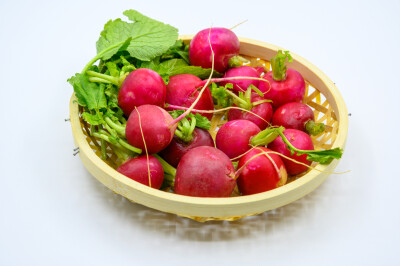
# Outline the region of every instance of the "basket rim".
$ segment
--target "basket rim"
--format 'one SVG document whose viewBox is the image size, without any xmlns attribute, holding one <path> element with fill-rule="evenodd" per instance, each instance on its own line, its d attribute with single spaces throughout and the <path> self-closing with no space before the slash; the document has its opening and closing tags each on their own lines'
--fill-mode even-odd
<svg viewBox="0 0 400 266">
<path fill-rule="evenodd" d="M 276 189 L 256 194 L 235 197 L 215 198 L 205 197 L 205 198 L 180 195 L 151 188 L 133 180 L 121 174 L 114 169 L 97 156 L 88 143 L 82 130 L 80 125 L 79 112 L 79 108 L 74 92 L 70 100 L 70 120 L 75 141 L 80 150 L 79 155 L 85 154 L 90 161 L 101 169 L 107 174 L 123 185 L 130 187 L 145 195 L 172 202 L 203 206 L 221 206 L 226 207 L 257 202 L 261 200 L 271 200 L 291 191 L 298 189 L 321 174 L 319 171 L 312 171 L 297 179 Z M 335 111 L 338 122 L 338 130 L 335 141 L 332 143 L 332 147 L 339 147 L 344 149 L 347 137 L 348 121 L 347 109 L 343 98 L 336 86 L 322 71 L 305 59 L 292 52 L 293 61 L 299 63 L 307 68 L 320 78 L 324 82 L 335 99 L 336 105 L 341 107 Z M 277 51 L 282 48 L 268 43 L 247 38 L 239 37 L 240 43 L 248 43 L 265 47 L 272 50 Z M 328 165 L 317 164 L 316 169 L 318 170 L 328 172 L 333 170 L 337 165 L 339 160 L 334 160 Z M 189 41 L 195 35 L 181 35 L 179 39 Z M 123 192 L 117 192 L 123 196 Z"/>
</svg>

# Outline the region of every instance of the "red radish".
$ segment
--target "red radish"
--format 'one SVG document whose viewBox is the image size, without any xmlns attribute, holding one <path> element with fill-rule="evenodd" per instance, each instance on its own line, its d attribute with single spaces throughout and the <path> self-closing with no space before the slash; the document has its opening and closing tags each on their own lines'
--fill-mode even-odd
<svg viewBox="0 0 400 266">
<path fill-rule="evenodd" d="M 145 140 L 147 151 L 150 154 L 159 152 L 168 146 L 172 139 L 177 126 L 176 123 L 169 125 L 172 123 L 173 119 L 169 113 L 160 107 L 153 105 L 142 105 L 132 112 L 128 119 L 125 132 L 128 143 L 133 146 L 141 149 L 145 153 L 145 145 L 143 141 L 143 136 Z"/>
<path fill-rule="evenodd" d="M 311 108 L 307 105 L 302 103 L 296 102 L 292 102 L 283 105 L 276 110 L 273 115 L 272 120 L 272 125 L 282 126 L 288 129 L 295 129 L 310 133 L 312 135 L 317 135 L 323 132 L 325 128 L 324 123 L 315 123 L 314 113 Z"/>
<path fill-rule="evenodd" d="M 271 153 L 269 149 L 263 147 L 259 147 L 253 149 L 241 158 L 239 162 L 238 167 L 240 174 L 237 179 L 237 183 L 239 190 L 243 195 L 247 195 L 259 193 L 271 190 L 285 184 L 287 180 L 287 173 L 284 164 L 278 155 Z M 266 155 L 262 155 L 255 157 L 253 157 L 260 153 L 264 152 L 268 154 L 270 158 Z"/>
<path fill-rule="evenodd" d="M 271 120 L 273 114 L 273 110 L 272 106 L 270 102 L 263 102 L 257 105 L 250 104 L 249 112 L 244 111 L 237 109 L 230 109 L 228 113 L 228 121 L 237 120 L 248 120 L 252 122 L 258 126 L 262 130 L 268 127 Z M 251 93 L 251 103 L 255 103 L 264 100 L 264 98 L 255 93 Z M 237 106 L 235 103 L 233 106 Z M 248 109 L 247 107 L 243 109 Z"/>
<path fill-rule="evenodd" d="M 202 146 L 207 146 L 214 147 L 214 142 L 209 132 L 206 130 L 198 128 L 195 128 L 193 134 L 193 139 L 188 143 L 181 140 L 178 136 L 174 135 L 173 139 L 169 145 L 162 151 L 160 152 L 160 156 L 167 162 L 172 166 L 177 167 L 179 162 L 183 156 L 190 150 L 197 147 Z"/>
<path fill-rule="evenodd" d="M 236 185 L 235 176 L 235 170 L 233 165 L 229 158 L 221 151 L 215 148 L 206 146 L 201 146 L 190 150 L 184 155 L 178 165 L 176 173 L 174 190 L 177 194 L 190 196 L 203 197 L 229 197 L 232 193 Z"/>
<path fill-rule="evenodd" d="M 212 54 L 210 44 L 214 53 L 214 68 L 217 72 L 224 73 L 228 68 L 230 59 L 235 56 L 238 56 L 240 47 L 240 43 L 238 37 L 231 30 L 224 28 L 217 27 L 213 28 L 207 28 L 197 33 L 191 41 L 189 47 L 189 60 L 191 65 L 198 66 L 205 68 L 212 68 Z"/>
<path fill-rule="evenodd" d="M 285 129 L 283 132 L 284 135 L 291 144 L 296 148 L 302 150 L 314 150 L 313 142 L 309 135 L 300 130 L 294 129 Z M 283 142 L 281 135 L 274 140 L 267 146 L 272 150 L 280 153 L 295 160 L 307 165 L 311 165 L 312 162 L 307 160 L 307 154 L 305 154 L 298 156 L 296 152 L 292 155 L 290 151 L 287 149 L 287 145 Z M 306 171 L 308 168 L 307 166 L 296 163 L 283 157 L 281 157 L 286 167 L 288 174 L 292 175 L 296 175 Z"/>
<path fill-rule="evenodd" d="M 146 104 L 156 105 L 164 108 L 165 103 L 166 93 L 166 86 L 163 80 L 159 74 L 152 70 L 144 68 L 140 68 L 130 73 L 125 79 L 119 91 L 118 98 L 118 105 L 123 111 L 126 116 L 129 116 L 132 111 L 135 107 L 140 106 Z"/>
<path fill-rule="evenodd" d="M 248 77 L 259 78 L 260 76 L 259 72 L 254 68 L 252 67 L 246 66 L 242 66 L 240 67 L 235 67 L 227 70 L 224 75 L 223 78 L 227 79 L 226 81 L 220 82 L 220 86 L 224 86 L 228 83 L 232 83 L 233 85 L 233 90 L 236 91 L 240 91 L 245 92 L 251 84 L 258 88 L 259 80 L 251 79 L 234 79 L 230 80 L 227 78 L 234 77 Z"/>
<path fill-rule="evenodd" d="M 265 99 L 272 99 L 272 104 L 275 109 L 281 106 L 286 103 L 293 102 L 300 102 L 303 100 L 305 92 L 305 82 L 303 78 L 300 73 L 293 69 L 286 68 L 285 61 L 287 57 L 291 63 L 292 59 L 290 55 L 287 51 L 283 54 L 281 50 L 279 50 L 277 56 L 271 60 L 271 64 L 272 70 L 262 77 L 270 83 L 264 82 L 260 82 L 258 87 L 265 95 Z"/>
<path fill-rule="evenodd" d="M 226 123 L 218 130 L 216 137 L 216 147 L 225 153 L 228 157 L 232 159 L 237 157 L 241 155 L 247 151 L 251 148 L 250 143 L 250 139 L 261 131 L 259 127 L 251 121 L 247 120 L 234 120 Z"/>
<path fill-rule="evenodd" d="M 140 183 L 145 185 L 150 186 L 149 181 L 149 171 L 150 173 L 150 177 L 151 187 L 154 188 L 159 189 L 163 183 L 164 175 L 164 171 L 162 166 L 160 162 L 153 156 L 149 155 L 148 162 L 146 154 L 135 158 L 130 159 L 117 168 L 117 171 L 126 176 Z"/>
<path fill-rule="evenodd" d="M 191 105 L 196 99 L 198 97 L 199 91 L 202 87 L 198 85 L 203 81 L 199 78 L 191 74 L 178 74 L 170 77 L 169 82 L 167 86 L 166 99 L 166 103 L 178 106 L 186 107 L 190 107 Z M 213 100 L 209 88 L 207 87 L 200 98 L 200 99 L 194 108 L 200 110 L 214 110 Z M 201 114 L 211 120 L 213 114 Z"/>
</svg>

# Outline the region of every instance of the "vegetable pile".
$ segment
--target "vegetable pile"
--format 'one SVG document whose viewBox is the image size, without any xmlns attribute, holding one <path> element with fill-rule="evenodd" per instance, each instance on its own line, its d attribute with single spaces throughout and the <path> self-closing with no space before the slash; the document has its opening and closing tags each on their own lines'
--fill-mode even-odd
<svg viewBox="0 0 400 266">
<path fill-rule="evenodd" d="M 292 59 L 289 53 L 280 51 L 271 60 L 271 71 L 258 67 L 250 67 L 244 58 L 239 55 L 240 41 L 231 30 L 224 28 L 207 28 L 197 33 L 189 44 L 178 39 L 178 29 L 147 17 L 134 10 L 128 10 L 123 13 L 130 22 L 119 19 L 107 21 L 96 44 L 97 55 L 87 63 L 81 72 L 74 75 L 68 81 L 73 87 L 77 101 L 81 108 L 81 118 L 90 125 L 89 134 L 101 142 L 101 159 L 108 160 L 107 147 L 119 158 L 116 170 L 129 178 L 156 189 L 162 189 L 183 195 L 201 197 L 230 197 L 237 186 L 240 195 L 248 195 L 267 191 L 284 185 L 289 177 L 301 174 L 312 168 L 312 162 L 326 164 L 341 157 L 343 151 L 339 148 L 315 151 L 310 135 L 318 135 L 324 132 L 324 125 L 315 121 L 314 114 L 310 107 L 302 103 L 305 92 L 305 81 L 299 72 L 286 66 Z M 228 121 L 220 127 L 214 140 L 209 131 L 214 113 L 223 112 Z"/>
</svg>

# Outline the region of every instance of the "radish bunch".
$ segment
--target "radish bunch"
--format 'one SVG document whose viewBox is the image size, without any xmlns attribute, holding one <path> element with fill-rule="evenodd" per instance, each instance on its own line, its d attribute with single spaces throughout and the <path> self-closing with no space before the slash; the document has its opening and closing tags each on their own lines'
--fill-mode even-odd
<svg viewBox="0 0 400 266">
<path fill-rule="evenodd" d="M 289 53 L 280 51 L 271 61 L 272 71 L 246 65 L 246 60 L 239 55 L 240 45 L 239 39 L 231 30 L 224 28 L 205 29 L 197 33 L 189 44 L 177 40 L 177 30 L 171 26 L 146 17 L 134 10 L 123 12 L 132 23 L 115 20 L 107 23 L 97 44 L 98 54 L 85 67 L 82 72 L 69 79 L 83 111 L 82 117 L 90 126 L 90 134 L 100 140 L 103 160 L 108 158 L 107 145 L 118 157 L 118 172 L 138 182 L 156 189 L 170 189 L 181 195 L 200 197 L 229 197 L 237 185 L 242 196 L 263 192 L 285 185 L 289 176 L 301 174 L 308 170 L 312 162 L 327 163 L 343 154 L 340 149 L 315 151 L 309 134 L 318 135 L 324 131 L 324 124 L 315 123 L 314 114 L 310 107 L 302 103 L 305 91 L 305 83 L 300 73 L 286 66 L 292 59 Z M 224 112 L 228 121 L 220 127 L 214 139 L 209 132 L 215 112 Z M 151 36 L 157 41 L 157 45 L 151 42 Z M 143 34 L 138 36 L 134 29 Z"/>
</svg>

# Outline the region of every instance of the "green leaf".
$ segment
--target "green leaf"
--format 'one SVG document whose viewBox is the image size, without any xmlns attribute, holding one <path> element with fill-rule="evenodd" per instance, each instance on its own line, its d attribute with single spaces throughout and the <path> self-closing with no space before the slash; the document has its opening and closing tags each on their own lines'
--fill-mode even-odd
<svg viewBox="0 0 400 266">
<path fill-rule="evenodd" d="M 127 50 L 132 57 L 145 61 L 149 61 L 156 57 L 161 55 L 171 47 L 175 42 L 178 36 L 178 30 L 171 26 L 147 17 L 134 10 L 128 10 L 123 13 L 134 23 L 130 23 L 120 20 L 122 19 L 111 20 L 106 23 L 98 41 L 96 42 L 97 53 L 101 55 L 101 59 L 106 60 L 110 59 L 115 54 L 119 51 Z"/>
<path fill-rule="evenodd" d="M 100 125 L 104 123 L 103 116 L 102 112 L 96 112 L 93 114 L 87 112 L 83 112 L 82 114 L 82 118 L 91 125 L 96 126 L 96 125 Z"/>
<path fill-rule="evenodd" d="M 187 64 L 189 64 L 189 60 L 188 45 L 185 45 L 182 40 L 177 40 L 173 46 L 161 56 L 161 58 L 162 60 L 174 58 L 180 58 L 184 60 Z"/>
<path fill-rule="evenodd" d="M 189 115 L 185 117 L 192 118 L 193 116 L 196 120 L 196 127 L 202 128 L 208 130 L 209 130 L 211 126 L 211 122 L 205 117 L 198 113 L 192 114 L 194 113 L 189 113 Z M 168 111 L 175 120 L 177 118 L 184 113 L 184 110 L 176 110 L 172 111 Z"/>
<path fill-rule="evenodd" d="M 334 159 L 340 159 L 343 153 L 343 150 L 339 148 L 335 148 L 335 149 L 324 150 L 314 151 L 309 151 L 304 154 L 307 154 L 307 160 L 312 161 L 318 162 L 322 164 L 328 164 Z M 298 152 L 299 156 L 301 153 L 300 151 L 300 153 Z"/>
<path fill-rule="evenodd" d="M 211 126 L 211 122 L 205 117 L 199 114 L 200 113 L 196 113 L 194 114 L 190 114 L 189 117 L 190 117 L 194 116 L 196 120 L 196 127 L 204 129 L 209 130 Z"/>
<path fill-rule="evenodd" d="M 98 110 L 102 108 L 107 108 L 107 102 L 104 91 L 105 89 L 105 85 L 100 85 L 96 83 L 89 82 L 89 76 L 86 74 L 81 74 L 77 73 L 77 74 L 69 79 L 68 82 L 73 86 L 78 102 L 81 106 L 86 107 L 90 110 Z"/>
<path fill-rule="evenodd" d="M 217 84 L 213 83 L 211 85 L 211 93 L 215 104 L 223 108 L 224 108 L 228 107 L 232 105 L 232 99 L 228 93 L 226 92 L 225 87 L 232 87 L 230 86 L 233 84 L 229 83 L 224 87 L 222 86 L 218 86 Z"/>
</svg>

